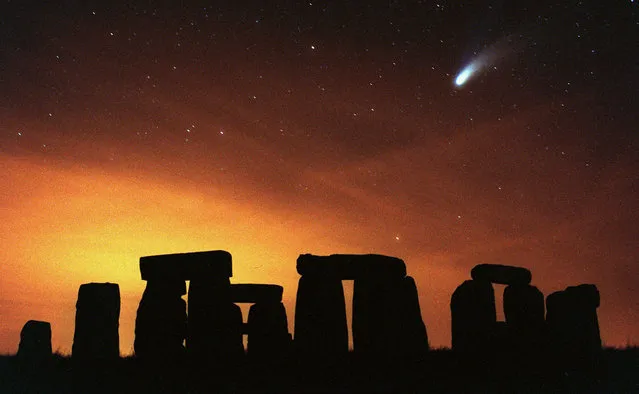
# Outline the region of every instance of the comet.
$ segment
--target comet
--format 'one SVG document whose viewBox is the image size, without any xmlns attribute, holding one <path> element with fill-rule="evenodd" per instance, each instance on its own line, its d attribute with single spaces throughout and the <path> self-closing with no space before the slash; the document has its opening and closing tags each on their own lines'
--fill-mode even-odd
<svg viewBox="0 0 639 394">
<path fill-rule="evenodd" d="M 460 87 L 465 84 L 468 80 L 474 73 L 476 69 L 475 65 L 471 63 L 467 66 L 459 73 L 455 79 L 455 82 L 454 82 L 457 87 Z"/>
<path fill-rule="evenodd" d="M 480 73 L 491 68 L 496 70 L 496 64 L 511 53 L 516 51 L 518 44 L 518 39 L 513 38 L 513 36 L 508 36 L 496 42 L 483 50 L 470 62 L 461 69 L 456 75 L 453 82 L 455 87 L 460 89 Z"/>
</svg>

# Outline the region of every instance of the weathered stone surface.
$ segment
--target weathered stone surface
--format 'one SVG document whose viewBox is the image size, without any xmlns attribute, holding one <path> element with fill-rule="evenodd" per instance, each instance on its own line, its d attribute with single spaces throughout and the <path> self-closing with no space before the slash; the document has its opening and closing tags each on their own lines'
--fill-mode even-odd
<svg viewBox="0 0 639 394">
<path fill-rule="evenodd" d="M 294 345 L 299 354 L 312 357 L 318 357 L 345 356 L 348 351 L 348 334 L 344 295 L 341 279 L 333 277 L 324 277 L 320 275 L 310 275 L 300 277 L 298 288 L 295 315 L 295 328 Z"/>
<path fill-rule="evenodd" d="M 184 355 L 184 341 L 186 337 L 187 329 L 186 302 L 180 297 L 186 292 L 185 281 L 178 279 L 166 280 L 152 280 L 148 281 L 137 311 L 134 348 L 136 356 L 154 361 L 161 360 L 174 360 Z"/>
<path fill-rule="evenodd" d="M 187 349 L 190 356 L 202 360 L 217 362 L 241 357 L 244 353 L 242 339 L 243 321 L 240 307 L 234 304 L 231 299 L 231 286 L 228 278 L 205 278 L 192 279 L 189 288 Z"/>
<path fill-rule="evenodd" d="M 283 287 L 278 285 L 270 284 L 230 284 L 230 297 L 233 302 L 242 303 L 261 303 L 265 302 L 278 303 L 282 301 Z"/>
<path fill-rule="evenodd" d="M 509 266 L 493 264 L 481 264 L 474 267 L 471 271 L 471 277 L 475 280 L 486 281 L 499 284 L 508 285 L 515 285 L 520 284 L 525 285 L 530 284 L 532 277 L 531 273 L 528 269 L 520 267 Z"/>
<path fill-rule="evenodd" d="M 496 312 L 494 290 L 491 283 L 487 281 L 467 280 L 455 290 L 451 298 L 451 304 L 452 344 L 453 350 L 467 352 L 480 352 L 486 350 L 495 329 L 496 317 Z"/>
<path fill-rule="evenodd" d="M 220 250 L 209 251 L 147 256 L 140 258 L 140 267 L 141 275 L 143 280 L 152 280 L 173 279 L 188 280 L 200 278 L 215 277 L 221 277 L 228 278 L 232 276 L 232 258 L 230 252 Z"/>
<path fill-rule="evenodd" d="M 119 357 L 119 332 L 120 294 L 118 284 L 108 283 L 91 283 L 80 285 L 76 307 L 75 331 L 72 352 L 73 358 L 92 359 L 114 359 Z"/>
<path fill-rule="evenodd" d="M 393 277 L 402 278 L 406 276 L 406 267 L 404 261 L 398 258 L 374 254 L 360 255 L 338 254 L 326 256 L 317 256 L 309 254 L 301 254 L 297 260 L 297 270 L 300 275 L 313 275 L 330 276 L 344 280 L 353 280 L 358 278 L 371 277 Z"/>
<path fill-rule="evenodd" d="M 264 303 L 256 303 L 250 307 L 247 323 L 248 327 L 248 334 L 247 351 L 250 356 L 267 357 L 277 358 L 287 354 L 291 343 L 285 307 L 281 302 L 275 303 L 268 302 Z"/>
<path fill-rule="evenodd" d="M 352 325 L 354 350 L 358 353 L 369 354 L 376 356 L 405 356 L 411 354 L 418 354 L 428 349 L 428 343 L 425 326 L 422 319 L 416 287 L 413 278 L 391 278 L 386 280 L 369 278 L 355 280 L 353 300 L 353 321 Z"/>
<path fill-rule="evenodd" d="M 20 341 L 17 355 L 19 359 L 27 362 L 36 363 L 43 362 L 51 358 L 52 353 L 51 338 L 51 327 L 49 322 L 30 320 L 29 319 L 23 327 L 20 334 Z"/>
<path fill-rule="evenodd" d="M 601 350 L 601 340 L 596 308 L 599 304 L 599 293 L 595 285 L 579 285 L 581 286 L 568 287 L 565 291 L 561 291 L 550 294 L 545 301 L 547 310 L 546 321 L 554 347 L 568 354 L 581 354 L 595 352 Z"/>
</svg>

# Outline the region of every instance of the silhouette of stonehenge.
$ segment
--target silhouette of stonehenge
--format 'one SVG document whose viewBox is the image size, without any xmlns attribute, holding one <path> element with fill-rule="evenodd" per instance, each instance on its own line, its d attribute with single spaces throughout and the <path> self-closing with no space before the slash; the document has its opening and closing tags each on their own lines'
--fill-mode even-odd
<svg viewBox="0 0 639 394">
<path fill-rule="evenodd" d="M 601 342 L 597 314 L 599 303 L 599 293 L 595 285 L 587 284 L 569 287 L 565 290 L 548 295 L 544 309 L 544 296 L 538 288 L 530 285 L 532 278 L 531 272 L 525 268 L 490 264 L 480 264 L 471 269 L 471 280 L 464 281 L 452 294 L 451 303 L 452 346 L 453 350 L 465 353 L 485 354 L 487 352 L 503 350 L 529 355 L 551 351 L 565 358 L 585 358 L 593 356 L 601 347 Z M 503 302 L 505 322 L 497 322 L 493 284 L 506 285 L 503 295 Z"/>
<path fill-rule="evenodd" d="M 356 353 L 400 356 L 427 350 L 428 344 L 426 329 L 421 316 L 416 285 L 412 277 L 407 276 L 404 262 L 398 258 L 372 254 L 366 255 L 356 255 L 336 254 L 328 256 L 316 256 L 304 253 L 297 260 L 297 271 L 301 275 L 298 286 L 295 316 L 295 348 L 301 354 L 315 357 L 344 355 L 348 352 L 348 332 L 342 280 L 354 280 L 352 319 L 353 346 Z"/>
<path fill-rule="evenodd" d="M 294 339 L 289 333 L 287 314 L 282 301 L 283 287 L 275 284 L 231 284 L 232 256 L 227 250 L 208 251 L 140 257 L 141 279 L 147 282 L 136 315 L 134 349 L 136 358 L 150 361 L 191 359 L 200 362 L 221 362 L 230 365 L 244 357 L 243 335 L 247 335 L 247 353 L 249 357 L 267 360 L 294 355 L 315 360 L 336 359 L 349 353 L 349 341 L 343 280 L 353 280 L 352 335 L 354 353 L 375 359 L 418 356 L 429 349 L 427 330 L 422 318 L 415 280 L 407 274 L 405 262 L 399 258 L 373 254 L 360 255 L 338 254 L 326 256 L 303 254 L 297 258 L 297 271 L 300 275 L 297 292 Z M 602 346 L 597 315 L 600 299 L 597 287 L 591 284 L 572 286 L 544 297 L 538 288 L 531 285 L 533 274 L 526 268 L 481 263 L 471 270 L 470 278 L 456 288 L 450 299 L 452 347 L 456 353 L 479 356 L 501 351 L 526 355 L 553 354 L 558 362 L 568 363 L 593 359 Z M 112 283 L 89 283 L 79 286 L 72 357 L 78 360 L 112 360 L 119 358 L 119 334 L 120 296 L 119 285 Z M 49 323 L 29 320 L 21 332 L 18 358 L 36 363 L 51 357 L 51 328 Z M 506 285 L 503 294 L 504 322 L 497 321 L 494 284 Z M 238 303 L 252 303 L 245 324 Z M 188 304 L 182 297 L 187 294 L 186 280 L 190 282 L 188 290 Z"/>
</svg>

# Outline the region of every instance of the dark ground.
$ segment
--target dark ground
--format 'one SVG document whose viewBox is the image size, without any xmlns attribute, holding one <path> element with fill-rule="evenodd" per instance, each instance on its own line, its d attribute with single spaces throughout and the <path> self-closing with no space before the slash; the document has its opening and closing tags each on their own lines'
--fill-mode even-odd
<svg viewBox="0 0 639 394">
<path fill-rule="evenodd" d="M 604 349 L 596 367 L 570 371 L 546 365 L 542 368 L 522 369 L 521 365 L 527 361 L 494 356 L 472 360 L 461 358 L 451 350 L 434 350 L 418 359 L 371 362 L 351 354 L 341 362 L 325 363 L 311 363 L 301 360 L 260 362 L 245 360 L 234 366 L 211 365 L 195 368 L 186 363 L 157 363 L 153 366 L 131 357 L 123 358 L 109 364 L 79 362 L 68 357 L 57 355 L 46 365 L 38 367 L 24 364 L 14 356 L 0 356 L 0 393 L 150 393 L 267 392 L 271 393 L 328 392 L 395 392 L 462 393 L 466 392 L 541 393 L 563 392 L 570 393 L 639 393 L 639 348 Z"/>
</svg>

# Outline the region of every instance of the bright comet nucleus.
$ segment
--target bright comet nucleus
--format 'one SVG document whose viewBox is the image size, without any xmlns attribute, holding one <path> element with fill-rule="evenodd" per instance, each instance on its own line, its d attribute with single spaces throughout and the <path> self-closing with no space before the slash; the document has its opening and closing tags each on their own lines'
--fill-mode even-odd
<svg viewBox="0 0 639 394">
<path fill-rule="evenodd" d="M 459 73 L 455 79 L 455 85 L 459 87 L 461 87 L 471 76 L 475 70 L 475 68 L 473 64 L 472 64 L 466 67 Z"/>
</svg>

